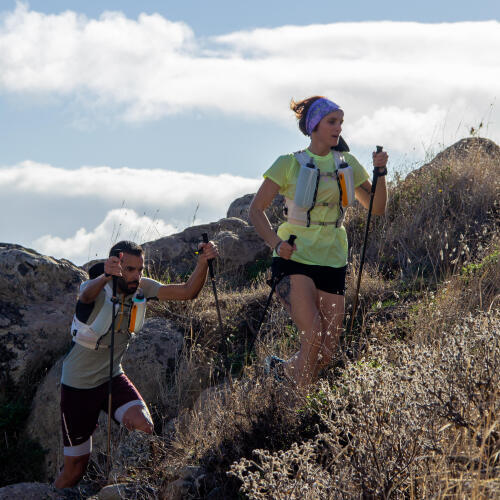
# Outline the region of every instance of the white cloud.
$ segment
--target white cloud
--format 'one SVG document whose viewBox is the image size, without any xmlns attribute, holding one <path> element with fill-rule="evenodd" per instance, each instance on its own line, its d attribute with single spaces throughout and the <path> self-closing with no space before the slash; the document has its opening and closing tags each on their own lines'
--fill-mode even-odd
<svg viewBox="0 0 500 500">
<path fill-rule="evenodd" d="M 118 241 L 128 239 L 139 243 L 160 238 L 175 232 L 176 228 L 160 219 L 152 219 L 146 216 L 139 216 L 134 210 L 126 209 L 114 209 L 107 213 L 103 221 L 92 230 L 88 231 L 83 227 L 77 230 L 73 236 L 66 238 L 50 235 L 45 235 L 33 241 L 33 247 L 41 253 L 59 258 L 66 258 L 78 264 L 82 264 L 94 258 L 103 258 L 107 253 L 112 245 Z"/>
<path fill-rule="evenodd" d="M 23 195 L 50 195 L 51 197 L 97 199 L 108 201 L 116 206 L 125 201 L 127 206 L 146 205 L 153 210 L 162 209 L 181 211 L 184 207 L 188 209 L 195 203 L 199 203 L 201 208 L 210 212 L 223 213 L 235 198 L 244 194 L 255 192 L 261 181 L 227 174 L 210 175 L 155 169 L 143 169 L 100 167 L 83 167 L 71 170 L 30 161 L 26 161 L 14 166 L 0 167 L 0 190 L 16 191 Z"/>
<path fill-rule="evenodd" d="M 141 242 L 153 240 L 183 229 L 191 224 L 207 223 L 225 217 L 230 203 L 240 196 L 256 191 L 261 181 L 227 174 L 212 176 L 192 173 L 163 170 L 99 167 L 83 167 L 73 170 L 27 161 L 18 165 L 0 167 L 0 199 L 29 200 L 29 206 L 22 207 L 30 213 L 28 225 L 33 236 L 16 242 L 32 247 L 45 254 L 67 258 L 79 264 L 103 253 L 116 238 L 129 238 Z M 2 230 L 5 239 L 10 234 L 17 234 L 19 228 L 18 213 L 13 211 L 10 217 L 3 221 Z M 122 205 L 129 208 L 116 209 Z M 46 206 L 51 209 L 48 216 Z"/>
<path fill-rule="evenodd" d="M 360 124 L 365 130 L 357 134 L 357 140 L 362 141 L 371 136 L 367 128 L 378 123 L 378 116 L 395 117 L 402 137 L 415 139 L 411 144 L 396 141 L 403 150 L 428 141 L 436 124 L 417 125 L 428 119 L 441 119 L 445 110 L 454 110 L 455 115 L 464 116 L 472 109 L 477 114 L 484 113 L 497 96 L 500 66 L 495 63 L 500 52 L 500 23 L 496 21 L 429 24 L 394 22 L 341 23 L 305 26 L 290 26 L 233 33 L 209 39 L 199 39 L 185 22 L 172 22 L 157 14 L 151 15 L 141 14 L 136 21 L 116 12 L 108 12 L 93 20 L 70 11 L 55 15 L 48 15 L 32 11 L 19 3 L 17 8 L 6 15 L 0 27 L 0 87 L 11 92 L 56 93 L 77 99 L 88 94 L 95 103 L 106 111 L 117 106 L 125 119 L 133 121 L 158 118 L 172 113 L 195 109 L 216 110 L 229 114 L 268 118 L 294 123 L 287 105 L 291 97 L 298 98 L 317 93 L 328 95 L 345 107 L 347 121 Z M 493 138 L 500 136 L 500 125 L 492 122 L 489 132 Z"/>
<path fill-rule="evenodd" d="M 392 148 L 402 151 L 410 145 L 423 138 L 435 137 L 442 131 L 438 128 L 444 125 L 447 111 L 435 105 L 423 113 L 410 108 L 402 109 L 394 106 L 377 109 L 371 116 L 363 116 L 353 124 L 349 124 L 346 131 L 348 137 L 355 143 L 368 144 L 390 144 Z"/>
</svg>

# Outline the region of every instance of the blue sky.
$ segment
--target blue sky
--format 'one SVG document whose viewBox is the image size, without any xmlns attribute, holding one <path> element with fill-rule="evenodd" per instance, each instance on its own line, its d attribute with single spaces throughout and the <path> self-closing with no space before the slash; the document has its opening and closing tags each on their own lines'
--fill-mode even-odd
<svg viewBox="0 0 500 500">
<path fill-rule="evenodd" d="M 500 141 L 498 97 L 500 38 L 500 2 L 491 0 L 468 4 L 449 1 L 397 2 L 311 2 L 259 1 L 240 3 L 225 1 L 33 1 L 26 3 L 5 0 L 0 3 L 0 113 L 0 194 L 4 203 L 0 240 L 29 246 L 48 254 L 82 263 L 105 252 L 119 228 L 119 236 L 147 240 L 181 230 L 193 221 L 206 222 L 223 217 L 232 198 L 256 190 L 262 173 L 278 155 L 308 146 L 287 107 L 290 99 L 321 93 L 339 102 L 346 110 L 344 134 L 356 156 L 369 168 L 370 150 L 381 141 L 391 155 L 391 169 L 407 170 L 441 148 L 467 135 L 470 128 L 483 121 L 482 135 Z"/>
</svg>

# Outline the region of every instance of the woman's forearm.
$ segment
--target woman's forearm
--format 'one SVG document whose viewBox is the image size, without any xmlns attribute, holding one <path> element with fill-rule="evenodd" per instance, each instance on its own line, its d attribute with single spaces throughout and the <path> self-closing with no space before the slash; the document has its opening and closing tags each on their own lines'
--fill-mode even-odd
<svg viewBox="0 0 500 500">
<path fill-rule="evenodd" d="M 255 196 L 250 206 L 249 213 L 250 220 L 259 235 L 271 248 L 275 248 L 276 246 L 281 240 L 273 229 L 265 213 L 265 211 L 271 204 L 276 195 L 278 194 L 279 186 L 274 182 L 269 179 L 265 179 Z"/>
<path fill-rule="evenodd" d="M 383 215 L 385 212 L 387 201 L 387 190 L 385 176 L 378 178 L 373 203 L 373 213 L 377 215 Z"/>
<path fill-rule="evenodd" d="M 256 207 L 251 207 L 249 213 L 251 223 L 252 223 L 260 237 L 272 248 L 274 249 L 281 240 L 272 227 L 264 211 Z"/>
</svg>

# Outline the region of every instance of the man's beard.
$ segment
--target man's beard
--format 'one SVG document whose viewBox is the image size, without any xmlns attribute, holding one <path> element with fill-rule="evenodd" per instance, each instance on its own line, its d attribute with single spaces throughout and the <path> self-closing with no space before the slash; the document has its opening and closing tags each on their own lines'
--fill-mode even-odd
<svg viewBox="0 0 500 500">
<path fill-rule="evenodd" d="M 123 277 L 119 277 L 118 280 L 118 287 L 119 287 L 121 291 L 127 295 L 133 294 L 137 289 L 139 285 L 139 282 L 137 281 L 126 282 Z"/>
</svg>

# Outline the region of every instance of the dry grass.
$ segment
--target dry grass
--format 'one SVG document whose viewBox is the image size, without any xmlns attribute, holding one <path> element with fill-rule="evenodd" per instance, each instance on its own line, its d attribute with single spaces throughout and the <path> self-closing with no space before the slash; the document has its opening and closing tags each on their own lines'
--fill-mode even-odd
<svg viewBox="0 0 500 500">
<path fill-rule="evenodd" d="M 437 156 L 432 162 L 403 179 L 397 176 L 390 186 L 390 194 L 386 217 L 375 218 L 371 227 L 367 256 L 369 262 L 378 263 L 385 274 L 396 276 L 405 281 L 414 281 L 420 276 L 438 282 L 475 258 L 478 250 L 499 229 L 500 215 L 500 148 L 490 141 L 482 139 L 468 139 L 459 142 L 454 149 Z M 358 255 L 363 240 L 366 212 L 358 206 L 350 212 L 346 225 L 353 255 Z"/>
</svg>

